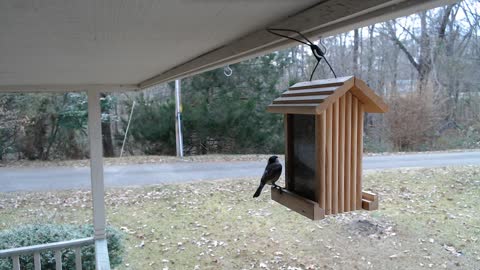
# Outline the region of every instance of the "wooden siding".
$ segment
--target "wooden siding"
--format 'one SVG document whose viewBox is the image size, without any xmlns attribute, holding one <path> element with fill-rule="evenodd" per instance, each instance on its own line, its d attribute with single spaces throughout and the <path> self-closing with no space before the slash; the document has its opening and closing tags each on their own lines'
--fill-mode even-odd
<svg viewBox="0 0 480 270">
<path fill-rule="evenodd" d="M 354 96 L 350 93 L 347 94 L 334 103 L 323 113 L 317 116 L 316 124 L 317 124 L 316 146 L 317 156 L 317 183 L 316 198 L 318 203 L 321 208 L 325 209 L 325 214 L 334 214 L 362 209 L 362 166 L 363 144 L 363 123 L 364 105 Z"/>
</svg>

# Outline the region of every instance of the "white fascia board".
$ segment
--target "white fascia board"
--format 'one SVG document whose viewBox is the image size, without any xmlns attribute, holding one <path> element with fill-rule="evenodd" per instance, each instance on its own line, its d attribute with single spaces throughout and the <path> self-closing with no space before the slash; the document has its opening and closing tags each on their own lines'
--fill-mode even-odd
<svg viewBox="0 0 480 270">
<path fill-rule="evenodd" d="M 329 36 L 349 31 L 358 28 L 400 17 L 409 15 L 420 11 L 458 2 L 460 0 L 396 0 L 392 1 L 378 0 L 327 0 L 289 17 L 268 27 L 293 29 L 302 32 L 305 36 L 312 38 L 323 36 Z M 139 83 L 140 88 L 146 88 L 161 83 L 179 79 L 264 54 L 287 47 L 295 45 L 295 42 L 269 33 L 263 28 L 219 48 L 184 63 L 158 75 Z"/>
<path fill-rule="evenodd" d="M 134 84 L 125 85 L 111 84 L 87 84 L 83 85 L 0 85 L 0 92 L 5 93 L 26 93 L 30 92 L 34 93 L 38 92 L 47 93 L 53 93 L 60 92 L 58 93 L 69 92 L 77 92 L 90 90 L 94 90 L 104 92 L 109 92 L 136 91 L 140 89 L 138 85 Z"/>
</svg>

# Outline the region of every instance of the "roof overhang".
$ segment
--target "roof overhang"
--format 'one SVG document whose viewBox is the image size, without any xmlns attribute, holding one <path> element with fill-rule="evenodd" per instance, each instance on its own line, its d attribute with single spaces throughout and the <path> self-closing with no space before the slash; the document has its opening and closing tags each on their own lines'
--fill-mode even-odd
<svg viewBox="0 0 480 270">
<path fill-rule="evenodd" d="M 0 66 L 0 91 L 6 92 L 59 91 L 73 91 L 89 89 L 97 89 L 106 91 L 143 89 L 157 84 L 185 77 L 294 45 L 291 41 L 271 34 L 264 30 L 268 27 L 296 29 L 311 38 L 331 35 L 427 9 L 455 2 L 455 0 L 349 0 L 247 1 L 177 0 L 167 1 L 145 0 L 133 1 L 97 0 L 55 1 L 48 5 L 41 1 L 18 0 L 0 2 L 0 48 L 3 57 Z"/>
</svg>

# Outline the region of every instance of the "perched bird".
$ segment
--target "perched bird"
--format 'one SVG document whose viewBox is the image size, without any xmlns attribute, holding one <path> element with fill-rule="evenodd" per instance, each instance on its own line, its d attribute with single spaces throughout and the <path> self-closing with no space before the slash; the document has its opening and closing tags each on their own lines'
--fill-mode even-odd
<svg viewBox="0 0 480 270">
<path fill-rule="evenodd" d="M 258 188 L 253 196 L 255 198 L 259 196 L 265 184 L 273 185 L 275 187 L 280 189 L 281 191 L 281 187 L 280 187 L 274 183 L 280 178 L 282 171 L 282 166 L 277 156 L 271 156 L 268 161 L 268 163 L 266 167 L 260 182 L 260 184 Z"/>
</svg>

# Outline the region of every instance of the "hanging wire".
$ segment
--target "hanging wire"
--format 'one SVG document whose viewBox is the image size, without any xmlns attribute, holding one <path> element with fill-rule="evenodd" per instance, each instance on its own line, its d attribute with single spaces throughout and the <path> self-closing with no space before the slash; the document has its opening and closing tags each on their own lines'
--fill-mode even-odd
<svg viewBox="0 0 480 270">
<path fill-rule="evenodd" d="M 304 35 L 298 31 L 292 29 L 274 28 L 267 28 L 266 30 L 270 33 L 281 37 L 296 41 L 305 45 L 309 46 L 313 54 L 317 61 L 315 66 L 311 73 L 309 81 L 311 81 L 316 70 L 321 60 L 323 59 L 330 69 L 333 74 L 335 78 L 338 78 L 332 67 L 328 61 L 325 57 L 326 51 L 326 46 L 322 42 L 320 37 L 320 43 L 324 49 L 323 50 L 317 45 L 312 42 Z M 304 41 L 300 39 L 279 33 L 280 32 L 287 32 L 294 33 L 301 37 Z"/>
<path fill-rule="evenodd" d="M 233 70 L 231 69 L 229 65 L 228 64 L 225 68 L 224 66 L 224 75 L 228 77 L 229 77 L 233 74 Z"/>
</svg>

